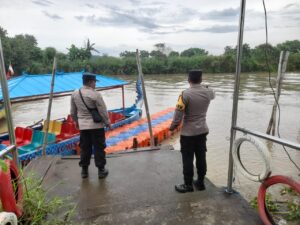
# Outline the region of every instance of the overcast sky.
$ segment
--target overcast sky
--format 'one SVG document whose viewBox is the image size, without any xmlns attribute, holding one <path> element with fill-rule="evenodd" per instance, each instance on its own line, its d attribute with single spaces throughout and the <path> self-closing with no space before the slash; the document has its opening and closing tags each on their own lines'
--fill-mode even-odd
<svg viewBox="0 0 300 225">
<path fill-rule="evenodd" d="M 51 46 L 65 53 L 72 43 L 81 48 L 88 37 L 92 43 L 96 43 L 96 49 L 102 53 L 117 56 L 122 51 L 126 50 L 133 51 L 137 48 L 151 51 L 155 43 L 164 43 L 177 52 L 192 47 L 204 48 L 212 54 L 222 54 L 225 46 L 235 46 L 237 41 L 240 0 L 127 0 L 91 0 L 87 1 L 81 0 L 0 0 L 0 26 L 7 30 L 10 37 L 19 34 L 32 34 L 37 38 L 38 44 L 41 48 Z M 300 0 L 265 0 L 268 13 L 269 41 L 272 45 L 289 40 L 300 39 Z M 248 0 L 246 6 L 246 13 L 244 41 L 252 47 L 265 42 L 264 27 L 264 18 L 262 0 Z"/>
</svg>

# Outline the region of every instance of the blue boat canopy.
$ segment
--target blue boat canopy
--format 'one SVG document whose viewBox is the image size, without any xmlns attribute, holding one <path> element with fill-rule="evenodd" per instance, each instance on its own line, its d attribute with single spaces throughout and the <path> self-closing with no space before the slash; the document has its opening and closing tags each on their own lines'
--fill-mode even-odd
<svg viewBox="0 0 300 225">
<path fill-rule="evenodd" d="M 12 100 L 17 99 L 32 98 L 49 94 L 50 90 L 52 74 L 44 74 L 34 75 L 24 74 L 15 78 L 8 80 L 8 88 L 11 101 Z M 54 90 L 54 94 L 61 94 L 73 91 L 73 90 L 78 89 L 82 86 L 82 76 L 83 72 L 61 73 L 57 72 L 55 76 Z M 96 83 L 96 89 L 108 89 L 120 87 L 124 85 L 128 84 L 128 82 L 118 79 L 95 74 L 98 81 Z M 0 101 L 3 100 L 2 91 L 0 87 Z"/>
</svg>

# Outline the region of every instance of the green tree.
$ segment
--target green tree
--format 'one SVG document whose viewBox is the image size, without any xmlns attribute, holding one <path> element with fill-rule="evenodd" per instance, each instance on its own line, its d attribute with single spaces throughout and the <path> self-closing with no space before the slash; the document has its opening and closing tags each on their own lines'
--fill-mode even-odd
<svg viewBox="0 0 300 225">
<path fill-rule="evenodd" d="M 82 61 L 87 59 L 89 58 L 88 56 L 85 48 L 80 48 L 76 47 L 73 43 L 70 48 L 67 48 L 69 52 L 68 51 L 68 56 L 71 61 L 75 61 L 78 60 Z"/>
<path fill-rule="evenodd" d="M 178 57 L 179 56 L 179 52 L 175 51 L 171 51 L 169 55 L 167 56 L 170 57 Z"/>
<path fill-rule="evenodd" d="M 96 49 L 94 48 L 95 44 L 96 43 L 93 43 L 91 44 L 89 39 L 87 39 L 87 41 L 85 45 L 86 56 L 88 59 L 92 57 L 92 53 L 93 51 L 97 53 L 101 53 Z"/>
<path fill-rule="evenodd" d="M 188 49 L 183 51 L 180 55 L 181 56 L 186 57 L 190 57 L 204 55 L 208 55 L 208 52 L 206 50 L 199 48 L 190 48 Z"/>
<path fill-rule="evenodd" d="M 126 51 L 120 53 L 120 57 L 136 57 L 136 52 Z"/>
<path fill-rule="evenodd" d="M 30 35 L 17 35 L 13 38 L 10 38 L 10 50 L 8 58 L 9 58 L 11 62 L 16 73 L 16 74 L 20 74 L 23 70 L 24 71 L 30 72 L 30 68 L 33 62 L 41 62 L 43 57 L 42 58 L 42 53 L 41 49 L 37 46 L 37 42 L 34 36 Z"/>
<path fill-rule="evenodd" d="M 167 57 L 163 52 L 156 50 L 154 50 L 150 52 L 150 56 L 154 58 L 166 58 Z"/>
<path fill-rule="evenodd" d="M 140 53 L 141 58 L 149 58 L 150 55 L 148 51 L 144 50 L 141 50 Z"/>
<path fill-rule="evenodd" d="M 51 47 L 47 47 L 43 52 L 44 64 L 49 64 L 54 61 L 53 60 L 53 59 L 56 54 L 56 52 L 57 52 L 55 48 Z"/>
<path fill-rule="evenodd" d="M 299 53 L 300 51 L 300 41 L 298 40 L 294 40 L 292 41 L 287 41 L 283 43 L 277 45 L 276 47 L 277 47 L 279 51 L 289 51 L 291 53 Z"/>
</svg>

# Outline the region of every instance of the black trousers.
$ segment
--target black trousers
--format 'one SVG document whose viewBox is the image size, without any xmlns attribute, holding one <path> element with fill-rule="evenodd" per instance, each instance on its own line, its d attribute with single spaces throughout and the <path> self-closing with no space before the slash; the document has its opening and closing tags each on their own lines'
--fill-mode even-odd
<svg viewBox="0 0 300 225">
<path fill-rule="evenodd" d="M 196 164 L 198 179 L 199 181 L 203 181 L 206 174 L 207 169 L 206 158 L 206 153 L 207 149 L 206 144 L 206 140 L 207 133 L 195 136 L 185 136 L 181 135 L 180 138 L 181 150 L 183 166 L 183 170 L 184 180 L 185 184 L 190 185 L 191 185 L 193 181 L 194 171 L 193 160 L 194 162 L 194 154 L 196 157 Z"/>
<path fill-rule="evenodd" d="M 106 146 L 105 141 L 105 132 L 103 127 L 99 129 L 80 130 L 80 146 L 81 150 L 80 155 L 80 160 L 79 165 L 82 167 L 86 167 L 90 165 L 90 161 L 92 153 L 94 152 L 95 165 L 99 168 L 104 168 L 106 163 L 106 160 L 105 156 L 106 154 L 104 150 Z"/>
</svg>

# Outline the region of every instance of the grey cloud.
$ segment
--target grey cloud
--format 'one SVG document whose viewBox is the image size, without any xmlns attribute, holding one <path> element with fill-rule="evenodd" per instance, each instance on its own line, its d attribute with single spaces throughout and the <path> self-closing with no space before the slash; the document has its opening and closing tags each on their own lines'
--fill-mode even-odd
<svg viewBox="0 0 300 225">
<path fill-rule="evenodd" d="M 87 22 L 94 25 L 108 25 L 127 26 L 138 26 L 139 28 L 150 29 L 154 29 L 159 27 L 160 26 L 153 22 L 148 18 L 144 17 L 136 17 L 130 14 L 127 14 L 116 12 L 110 18 L 100 17 L 96 17 L 95 15 L 86 17 Z"/>
<path fill-rule="evenodd" d="M 236 32 L 238 30 L 238 26 L 232 25 L 226 25 L 222 26 L 217 25 L 207 28 L 201 30 L 204 31 L 212 33 L 227 33 Z"/>
<path fill-rule="evenodd" d="M 96 8 L 94 5 L 88 3 L 84 4 L 88 7 L 93 9 Z"/>
<path fill-rule="evenodd" d="M 85 16 L 75 16 L 76 19 L 80 21 L 83 21 L 84 17 Z"/>
<path fill-rule="evenodd" d="M 236 20 L 239 14 L 239 8 L 228 8 L 219 11 L 215 10 L 209 12 L 203 13 L 200 15 L 200 19 L 207 20 L 226 20 L 224 21 L 232 20 Z"/>
<path fill-rule="evenodd" d="M 276 17 L 277 16 L 288 18 L 292 19 L 290 20 L 295 20 L 300 14 L 300 4 L 296 3 L 294 4 L 289 4 L 282 8 L 284 9 L 277 11 L 271 11 L 269 14 Z"/>
<path fill-rule="evenodd" d="M 291 3 L 293 4 L 289 4 L 284 7 L 285 9 L 288 8 L 292 7 L 296 5 L 295 3 Z"/>
<path fill-rule="evenodd" d="M 138 0 L 129 0 L 131 3 L 137 5 L 135 4 L 140 4 L 142 2 Z"/>
<path fill-rule="evenodd" d="M 32 3 L 42 6 L 46 6 L 47 7 L 53 4 L 51 1 L 45 0 L 35 0 L 31 2 L 34 2 Z"/>
<path fill-rule="evenodd" d="M 64 19 L 56 14 L 51 14 L 46 11 L 43 11 L 44 15 L 50 18 L 50 19 L 57 20 Z"/>
</svg>

